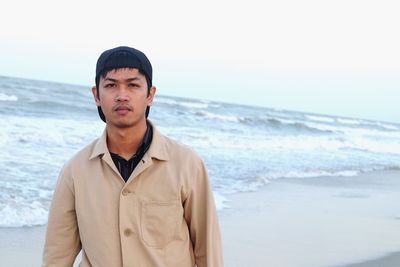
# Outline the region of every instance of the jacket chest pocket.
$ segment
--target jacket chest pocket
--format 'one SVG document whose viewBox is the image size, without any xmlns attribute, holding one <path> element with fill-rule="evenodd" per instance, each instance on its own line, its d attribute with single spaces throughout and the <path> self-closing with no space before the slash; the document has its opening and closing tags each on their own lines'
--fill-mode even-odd
<svg viewBox="0 0 400 267">
<path fill-rule="evenodd" d="M 141 221 L 140 225 L 142 238 L 144 243 L 149 246 L 154 247 L 163 247 L 169 243 L 177 233 L 179 223 L 182 219 L 183 215 L 182 206 L 178 200 L 174 202 L 141 202 Z"/>
</svg>

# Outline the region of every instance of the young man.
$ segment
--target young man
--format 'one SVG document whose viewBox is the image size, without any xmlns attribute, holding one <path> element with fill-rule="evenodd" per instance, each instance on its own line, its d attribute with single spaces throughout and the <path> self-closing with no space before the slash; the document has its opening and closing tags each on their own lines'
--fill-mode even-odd
<svg viewBox="0 0 400 267">
<path fill-rule="evenodd" d="M 201 159 L 190 149 L 162 135 L 147 118 L 156 90 L 152 83 L 152 68 L 150 62 L 142 52 L 130 47 L 119 47 L 103 52 L 98 60 L 96 68 L 96 85 L 92 89 L 100 117 L 107 123 L 103 135 L 75 155 L 63 168 L 59 177 L 50 210 L 43 259 L 43 267 L 71 267 L 78 253 L 82 250 L 82 260 L 79 267 L 182 267 L 223 267 L 220 231 L 214 201 L 206 169 Z"/>
</svg>

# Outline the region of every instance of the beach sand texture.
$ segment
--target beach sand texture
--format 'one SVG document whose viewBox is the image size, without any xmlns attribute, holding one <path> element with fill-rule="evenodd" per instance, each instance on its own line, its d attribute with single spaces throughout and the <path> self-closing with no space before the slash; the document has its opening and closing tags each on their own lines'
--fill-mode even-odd
<svg viewBox="0 0 400 267">
<path fill-rule="evenodd" d="M 241 267 L 245 266 L 260 267 L 324 267 L 343 266 L 355 262 L 360 262 L 385 256 L 389 253 L 400 251 L 400 172 L 389 171 L 364 174 L 353 177 L 327 177 L 303 179 L 283 179 L 275 180 L 261 191 L 245 193 L 229 196 L 231 208 L 222 211 L 220 218 L 223 235 L 226 267 Z M 355 266 L 400 267 L 399 255 L 396 255 L 377 262 L 371 262 Z"/>
<path fill-rule="evenodd" d="M 225 266 L 230 267 L 387 267 L 400 267 L 400 261 L 400 246 L 400 171 L 388 171 L 363 174 L 353 177 L 338 177 L 298 179 L 276 179 L 259 191 L 230 195 L 229 208 L 220 211 L 220 221 L 223 235 Z M 45 226 L 25 228 L 0 228 L 0 248 L 1 266 L 29 267 L 40 266 L 44 238 Z"/>
</svg>

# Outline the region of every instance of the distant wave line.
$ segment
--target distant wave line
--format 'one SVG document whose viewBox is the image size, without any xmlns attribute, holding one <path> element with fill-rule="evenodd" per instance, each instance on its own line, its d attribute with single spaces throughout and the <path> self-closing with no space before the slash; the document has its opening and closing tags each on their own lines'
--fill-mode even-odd
<svg viewBox="0 0 400 267">
<path fill-rule="evenodd" d="M 9 95 L 2 93 L 0 93 L 0 101 L 18 101 L 18 97 L 14 95 Z"/>
</svg>

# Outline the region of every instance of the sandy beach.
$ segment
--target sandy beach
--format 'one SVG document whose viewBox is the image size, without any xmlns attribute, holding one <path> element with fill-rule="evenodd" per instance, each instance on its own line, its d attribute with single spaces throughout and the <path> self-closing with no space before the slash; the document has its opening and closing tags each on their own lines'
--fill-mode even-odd
<svg viewBox="0 0 400 267">
<path fill-rule="evenodd" d="M 231 208 L 223 210 L 220 217 L 224 243 L 225 261 L 227 267 L 241 267 L 245 266 L 260 267 L 324 267 L 347 266 L 348 264 L 362 262 L 358 267 L 400 267 L 399 253 L 376 261 L 366 262 L 370 259 L 378 259 L 391 253 L 400 251 L 400 171 L 388 171 L 364 174 L 353 177 L 327 177 L 300 179 L 280 179 L 273 181 L 260 191 L 245 193 L 229 196 Z"/>
<path fill-rule="evenodd" d="M 259 191 L 228 195 L 230 208 L 220 211 L 220 221 L 223 235 L 225 266 L 230 267 L 363 267 L 400 267 L 400 171 L 386 171 L 363 174 L 353 177 L 325 177 L 301 179 L 282 179 L 274 180 Z M 3 266 L 27 267 L 40 266 L 45 226 L 26 228 L 0 228 L 0 255 Z"/>
<path fill-rule="evenodd" d="M 383 257 L 376 259 L 364 262 L 357 263 L 344 266 L 345 267 L 396 267 L 400 266 L 400 252 L 396 252 L 398 253 L 393 253 Z"/>
</svg>

